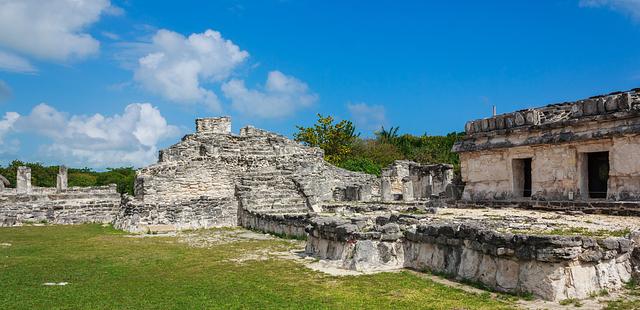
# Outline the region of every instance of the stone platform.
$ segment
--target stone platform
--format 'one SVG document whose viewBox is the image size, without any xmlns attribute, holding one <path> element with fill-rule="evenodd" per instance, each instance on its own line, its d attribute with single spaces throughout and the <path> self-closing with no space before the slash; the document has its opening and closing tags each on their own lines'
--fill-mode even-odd
<svg viewBox="0 0 640 310">
<path fill-rule="evenodd" d="M 636 247 L 640 239 L 640 233 L 634 230 L 640 227 L 640 218 L 628 218 L 600 215 L 570 215 L 551 212 L 540 212 L 512 209 L 440 209 L 438 214 L 393 213 L 381 214 L 370 213 L 346 217 L 320 216 L 311 219 L 307 230 L 309 234 L 306 249 L 307 253 L 321 259 L 332 261 L 339 268 L 362 271 L 385 270 L 408 268 L 448 274 L 457 278 L 481 283 L 499 291 L 514 293 L 531 293 L 537 297 L 548 300 L 561 300 L 569 298 L 585 298 L 594 292 L 619 289 L 638 272 L 640 254 Z"/>
</svg>

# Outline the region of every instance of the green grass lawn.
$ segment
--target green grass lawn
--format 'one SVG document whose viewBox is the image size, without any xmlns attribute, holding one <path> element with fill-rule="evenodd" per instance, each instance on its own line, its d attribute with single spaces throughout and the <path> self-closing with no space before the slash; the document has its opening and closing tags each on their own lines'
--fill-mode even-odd
<svg viewBox="0 0 640 310">
<path fill-rule="evenodd" d="M 383 273 L 373 275 L 334 277 L 305 268 L 303 264 L 294 260 L 273 258 L 261 261 L 247 261 L 240 263 L 230 260 L 247 253 L 268 249 L 287 250 L 293 246 L 290 240 L 249 240 L 217 245 L 210 248 L 193 248 L 177 241 L 176 237 L 130 238 L 120 231 L 98 225 L 77 226 L 59 226 L 0 228 L 0 309 L 102 308 L 117 309 L 199 309 L 206 308 L 237 309 L 276 308 L 317 309 L 321 308 L 344 309 L 379 308 L 388 309 L 410 308 L 433 309 L 490 309 L 513 308 L 513 303 L 494 299 L 487 294 L 472 294 L 421 278 L 409 272 Z M 47 282 L 70 282 L 65 286 L 43 286 Z"/>
</svg>

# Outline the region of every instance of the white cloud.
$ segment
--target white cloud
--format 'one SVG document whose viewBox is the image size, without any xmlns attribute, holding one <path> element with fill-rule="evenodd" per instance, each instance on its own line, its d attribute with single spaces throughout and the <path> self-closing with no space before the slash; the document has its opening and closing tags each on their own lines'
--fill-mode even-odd
<svg viewBox="0 0 640 310">
<path fill-rule="evenodd" d="M 156 32 L 145 56 L 140 58 L 135 73 L 135 80 L 142 84 L 144 88 L 169 100 L 181 103 L 203 103 L 209 106 L 214 112 L 220 112 L 221 108 L 218 98 L 214 92 L 205 88 L 202 84 L 220 82 L 229 77 L 235 68 L 245 61 L 249 55 L 248 52 L 242 50 L 231 41 L 223 38 L 219 32 L 207 29 L 204 33 L 195 33 L 186 37 L 178 33 L 163 29 Z"/>
<path fill-rule="evenodd" d="M 120 36 L 117 34 L 112 32 L 106 31 L 102 31 L 101 34 L 105 37 L 111 40 L 118 41 L 116 40 L 120 40 Z"/>
<path fill-rule="evenodd" d="M 13 130 L 13 127 L 15 123 L 18 119 L 19 118 L 19 114 L 15 112 L 6 112 L 4 116 L 0 121 L 0 148 L 3 148 L 4 141 L 4 137 L 11 131 Z"/>
<path fill-rule="evenodd" d="M 158 150 L 157 143 L 164 139 L 176 136 L 178 132 L 177 127 L 168 124 L 158 109 L 147 103 L 136 103 L 128 105 L 121 114 L 106 117 L 100 114 L 90 116 L 76 115 L 71 116 L 43 103 L 34 107 L 29 115 L 16 118 L 17 113 L 13 115 L 13 130 L 25 133 L 32 133 L 49 138 L 53 142 L 40 148 L 44 156 L 59 160 L 63 163 L 73 165 L 84 165 L 94 167 L 120 166 L 125 165 L 144 166 L 156 160 Z"/>
<path fill-rule="evenodd" d="M 0 48 L 40 59 L 56 61 L 65 61 L 84 58 L 98 52 L 100 43 L 86 32 L 88 27 L 98 21 L 102 14 L 115 14 L 123 10 L 112 6 L 108 0 L 0 0 Z"/>
<path fill-rule="evenodd" d="M 0 70 L 23 73 L 33 73 L 37 71 L 28 60 L 16 55 L 10 53 L 4 52 L 0 50 Z"/>
<path fill-rule="evenodd" d="M 640 0 L 580 0 L 579 5 L 582 7 L 606 7 L 611 9 L 628 15 L 635 20 L 640 22 Z"/>
<path fill-rule="evenodd" d="M 356 103 L 352 104 L 350 103 L 346 105 L 349 112 L 350 117 L 354 122 L 357 127 L 362 129 L 369 130 L 373 131 L 378 130 L 383 126 L 387 125 L 386 112 L 384 106 L 380 105 L 368 105 L 364 103 Z"/>
<path fill-rule="evenodd" d="M 227 82 L 222 85 L 222 90 L 225 96 L 231 100 L 233 108 L 244 114 L 264 118 L 276 118 L 288 116 L 300 108 L 308 107 L 318 100 L 318 96 L 310 91 L 307 84 L 291 76 L 288 76 L 278 71 L 271 71 L 268 75 L 266 83 L 263 89 L 248 89 L 243 80 L 233 79 Z"/>
</svg>

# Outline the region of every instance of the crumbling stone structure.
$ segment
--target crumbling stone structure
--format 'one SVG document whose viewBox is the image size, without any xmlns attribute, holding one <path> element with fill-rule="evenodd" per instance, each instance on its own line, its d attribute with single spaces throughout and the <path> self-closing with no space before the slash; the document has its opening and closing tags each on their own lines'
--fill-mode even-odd
<svg viewBox="0 0 640 310">
<path fill-rule="evenodd" d="M 466 137 L 452 148 L 460 154 L 462 178 L 466 185 L 462 199 L 473 201 L 494 200 L 534 200 L 561 201 L 603 199 L 611 201 L 640 201 L 640 93 L 636 90 L 610 94 L 573 102 L 557 104 L 514 112 L 469 122 L 465 125 Z"/>
<path fill-rule="evenodd" d="M 397 160 L 387 168 L 383 169 L 381 183 L 382 201 L 404 201 L 425 200 L 434 196 L 438 196 L 446 191 L 447 185 L 451 184 L 453 179 L 453 166 L 448 164 L 439 164 L 429 165 L 403 160 Z"/>
<path fill-rule="evenodd" d="M 115 185 L 95 187 L 67 187 L 67 168 L 61 165 L 58 176 L 56 188 L 33 187 L 31 183 L 31 172 L 29 167 L 18 167 L 16 188 L 0 188 L 0 226 L 10 226 L 21 225 L 25 223 L 37 223 L 44 222 L 58 224 L 105 223 L 111 223 L 118 212 L 120 205 L 120 196 Z"/>
<path fill-rule="evenodd" d="M 2 190 L 6 187 L 9 187 L 10 185 L 10 184 L 9 180 L 4 177 L 5 176 L 0 175 L 0 190 Z"/>
<path fill-rule="evenodd" d="M 322 203 L 330 201 L 361 200 L 379 199 L 379 180 L 374 176 L 352 172 L 332 166 L 324 161 L 322 149 L 303 146 L 283 136 L 248 126 L 241 129 L 239 135 L 231 134 L 231 122 L 229 117 L 196 119 L 196 133 L 185 136 L 182 141 L 160 152 L 158 163 L 138 171 L 135 187 L 135 199 L 126 200 L 115 223 L 117 227 L 132 231 L 191 229 L 221 226 L 234 226 L 243 222 L 240 217 L 248 213 L 289 214 L 303 214 L 320 211 Z"/>
<path fill-rule="evenodd" d="M 603 290 L 617 290 L 632 278 L 632 274 L 637 268 L 637 262 L 632 262 L 638 254 L 634 250 L 635 242 L 629 238 L 615 237 L 597 239 L 591 237 L 571 236 L 534 235 L 519 233 L 501 232 L 479 221 L 456 222 L 452 221 L 438 221 L 413 214 L 396 214 L 398 215 L 362 216 L 349 218 L 333 217 L 314 217 L 307 229 L 308 237 L 306 252 L 310 255 L 335 262 L 336 267 L 358 271 L 389 270 L 407 268 L 445 273 L 457 278 L 479 282 L 502 292 L 519 293 L 526 292 L 547 300 L 561 300 L 569 298 L 588 298 L 589 294 Z"/>
</svg>

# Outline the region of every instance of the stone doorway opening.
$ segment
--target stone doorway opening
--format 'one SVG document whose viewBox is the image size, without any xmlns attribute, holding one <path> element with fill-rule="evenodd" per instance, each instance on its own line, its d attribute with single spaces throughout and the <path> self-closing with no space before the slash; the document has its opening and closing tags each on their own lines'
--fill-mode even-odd
<svg viewBox="0 0 640 310">
<path fill-rule="evenodd" d="M 524 158 L 520 159 L 514 159 L 512 164 L 513 172 L 513 192 L 516 197 L 522 197 L 527 198 L 532 196 L 532 158 Z"/>
<path fill-rule="evenodd" d="M 590 153 L 587 153 L 587 179 L 589 198 L 606 198 L 607 194 L 609 171 L 609 152 L 594 152 Z"/>
</svg>

